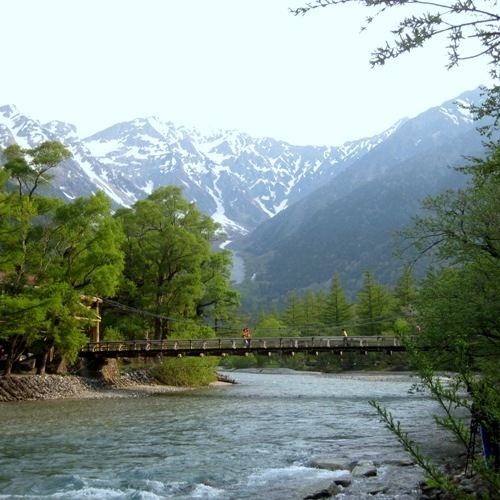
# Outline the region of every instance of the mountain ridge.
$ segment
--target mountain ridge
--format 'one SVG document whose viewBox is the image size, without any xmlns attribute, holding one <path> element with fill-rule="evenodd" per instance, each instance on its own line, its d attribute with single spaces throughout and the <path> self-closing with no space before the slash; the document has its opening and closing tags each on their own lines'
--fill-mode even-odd
<svg viewBox="0 0 500 500">
<path fill-rule="evenodd" d="M 179 127 L 155 117 L 141 118 L 113 125 L 88 137 L 80 138 L 74 125 L 58 121 L 41 123 L 25 115 L 14 106 L 1 106 L 0 111 L 0 147 L 15 142 L 26 148 L 34 147 L 44 140 L 61 140 L 74 155 L 56 174 L 54 185 L 67 200 L 99 190 L 104 190 L 116 205 L 129 206 L 161 185 L 174 184 L 183 186 L 186 198 L 197 202 L 201 210 L 215 218 L 232 237 L 248 233 L 265 220 L 274 216 L 312 191 L 389 137 L 401 122 L 373 137 L 347 142 L 340 146 L 297 146 L 270 138 L 253 138 L 241 132 L 216 130 L 205 136 L 195 128 Z"/>
<path fill-rule="evenodd" d="M 244 257 L 247 268 L 247 277 L 242 286 L 246 296 L 263 297 L 263 303 L 282 302 L 289 290 L 304 291 L 308 289 L 326 288 L 333 275 L 338 273 L 351 298 L 360 289 L 363 271 L 368 269 L 374 271 L 381 284 L 394 285 L 403 264 L 392 256 L 393 234 L 411 223 L 411 217 L 420 212 L 420 201 L 430 195 L 435 195 L 445 189 L 463 188 L 468 179 L 452 167 L 464 164 L 463 155 L 481 156 L 483 149 L 482 139 L 471 116 L 458 105 L 455 98 L 406 122 L 385 141 L 336 177 L 280 214 L 262 224 L 250 234 L 233 243 L 230 247 Z M 476 92 L 461 94 L 471 102 L 479 97 Z"/>
<path fill-rule="evenodd" d="M 412 119 L 401 119 L 381 134 L 344 143 L 340 146 L 297 146 L 270 138 L 256 138 L 234 130 L 215 130 L 205 133 L 152 116 L 115 124 L 88 137 L 81 138 L 74 125 L 56 120 L 43 124 L 23 114 L 14 106 L 0 106 L 0 147 L 16 142 L 23 147 L 33 147 L 45 140 L 59 140 L 69 148 L 74 156 L 57 169 L 51 192 L 69 200 L 103 189 L 116 206 L 129 206 L 161 186 L 172 184 L 182 186 L 186 199 L 196 202 L 201 211 L 213 217 L 228 234 L 227 246 L 245 260 L 247 271 L 242 287 L 247 293 L 260 296 L 264 302 L 284 297 L 287 290 L 323 287 L 338 269 L 350 292 L 356 289 L 363 268 L 374 266 L 384 283 L 393 283 L 395 266 L 388 254 L 388 233 L 402 226 L 419 208 L 418 200 L 444 188 L 461 186 L 464 179 L 444 166 L 457 164 L 462 155 L 480 151 L 480 139 L 471 116 L 463 106 L 480 101 L 480 89 L 475 89 L 427 110 Z"/>
</svg>

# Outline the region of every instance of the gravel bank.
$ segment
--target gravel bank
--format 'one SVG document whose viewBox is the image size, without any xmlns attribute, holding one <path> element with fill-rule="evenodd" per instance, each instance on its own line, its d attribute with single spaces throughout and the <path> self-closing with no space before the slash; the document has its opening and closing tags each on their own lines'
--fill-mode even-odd
<svg viewBox="0 0 500 500">
<path fill-rule="evenodd" d="M 39 400 L 98 398 L 136 397 L 158 393 L 173 392 L 191 390 L 190 388 L 158 385 L 147 371 L 142 371 L 124 374 L 111 382 L 72 375 L 36 375 L 28 374 L 7 376 L 0 376 L 0 402 L 28 401 Z M 217 382 L 213 385 L 220 384 L 226 382 Z"/>
</svg>

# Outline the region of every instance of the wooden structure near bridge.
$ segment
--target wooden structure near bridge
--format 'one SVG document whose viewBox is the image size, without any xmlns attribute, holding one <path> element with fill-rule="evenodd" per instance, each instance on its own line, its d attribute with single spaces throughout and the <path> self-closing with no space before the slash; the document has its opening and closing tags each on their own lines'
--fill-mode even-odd
<svg viewBox="0 0 500 500">
<path fill-rule="evenodd" d="M 177 339 L 159 340 L 139 340 L 116 342 L 90 342 L 82 346 L 79 357 L 90 359 L 156 357 L 171 357 L 182 358 L 186 356 L 216 356 L 223 357 L 232 355 L 246 356 L 250 354 L 270 356 L 275 355 L 294 355 L 298 353 L 305 353 L 316 355 L 323 353 L 329 353 L 339 355 L 350 352 L 366 355 L 370 352 L 375 352 L 390 355 L 394 352 L 403 352 L 405 348 L 397 337 L 373 336 L 357 336 L 353 337 L 270 337 L 266 338 L 258 337 L 251 338 L 248 343 L 246 339 L 236 338 Z"/>
</svg>

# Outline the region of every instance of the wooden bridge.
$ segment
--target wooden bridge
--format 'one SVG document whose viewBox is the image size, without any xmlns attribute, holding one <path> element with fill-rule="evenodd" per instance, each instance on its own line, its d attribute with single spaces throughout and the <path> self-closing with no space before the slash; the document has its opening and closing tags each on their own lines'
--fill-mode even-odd
<svg viewBox="0 0 500 500">
<path fill-rule="evenodd" d="M 138 340 L 118 342 L 90 342 L 82 346 L 79 356 L 85 358 L 119 358 L 152 357 L 160 356 L 181 358 L 187 356 L 218 356 L 223 357 L 231 355 L 246 356 L 252 354 L 270 356 L 274 354 L 281 355 L 294 355 L 298 353 L 306 353 L 314 355 L 326 353 L 341 355 L 348 352 L 353 352 L 365 355 L 370 352 L 376 352 L 390 355 L 394 352 L 406 351 L 397 337 L 371 336 L 360 336 L 358 337 L 271 337 L 267 338 L 255 337 L 248 341 L 241 338 L 214 338 L 198 339 Z"/>
</svg>

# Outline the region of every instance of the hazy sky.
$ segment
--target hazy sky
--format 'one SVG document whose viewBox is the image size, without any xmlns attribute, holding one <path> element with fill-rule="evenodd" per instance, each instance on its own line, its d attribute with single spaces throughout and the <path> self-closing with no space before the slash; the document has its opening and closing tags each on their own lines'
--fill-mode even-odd
<svg viewBox="0 0 500 500">
<path fill-rule="evenodd" d="M 153 115 L 175 124 L 205 128 L 235 129 L 257 137 L 267 136 L 297 144 L 334 145 L 382 132 L 400 118 L 410 117 L 489 81 L 486 61 L 467 62 L 457 69 L 447 70 L 446 40 L 441 40 L 381 67 L 369 69 L 370 52 L 390 38 L 389 30 L 409 7 L 398 8 L 387 18 L 380 18 L 361 34 L 360 29 L 370 11 L 363 7 L 346 5 L 315 10 L 304 16 L 293 16 L 287 8 L 304 5 L 304 0 L 2 0 L 0 105 L 13 104 L 26 114 L 43 122 L 55 119 L 73 123 L 83 137 L 119 122 Z"/>
</svg>

